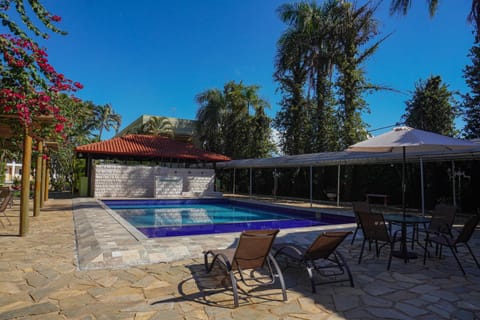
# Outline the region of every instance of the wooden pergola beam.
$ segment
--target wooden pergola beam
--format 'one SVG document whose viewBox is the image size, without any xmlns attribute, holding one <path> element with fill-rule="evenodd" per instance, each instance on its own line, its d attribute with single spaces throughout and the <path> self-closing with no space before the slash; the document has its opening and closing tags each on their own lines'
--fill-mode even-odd
<svg viewBox="0 0 480 320">
<path fill-rule="evenodd" d="M 22 183 L 21 188 L 20 211 L 20 215 L 19 232 L 20 236 L 24 236 L 28 233 L 29 227 L 29 210 L 30 176 L 31 166 L 32 144 L 32 138 L 29 134 L 28 128 L 25 128 L 24 135 L 24 144 L 22 166 Z"/>
<path fill-rule="evenodd" d="M 34 216 L 39 216 L 40 214 L 41 202 L 41 197 L 42 175 L 42 167 L 43 147 L 43 143 L 40 139 L 37 144 L 38 153 L 36 161 L 35 179 L 34 200 Z"/>
<path fill-rule="evenodd" d="M 32 154 L 32 147 L 33 135 L 32 128 L 38 128 L 43 124 L 50 124 L 54 122 L 55 118 L 49 115 L 42 115 L 34 118 L 31 127 L 24 127 L 23 147 L 22 172 L 20 206 L 19 236 L 25 236 L 29 230 L 29 208 L 30 186 L 30 181 Z M 46 159 L 43 159 L 43 142 L 39 142 L 39 155 L 36 160 L 37 162 L 37 167 L 35 179 L 34 217 L 40 215 L 40 208 L 43 207 L 43 202 L 49 197 L 45 195 L 45 190 L 48 186 L 48 181 L 46 184 Z M 8 123 L 2 123 L 0 126 L 0 137 L 9 138 L 13 137 L 14 131 Z M 0 114 L 0 119 L 14 120 L 18 120 L 19 116 L 15 114 Z M 42 137 L 36 137 L 36 140 L 43 141 Z"/>
</svg>

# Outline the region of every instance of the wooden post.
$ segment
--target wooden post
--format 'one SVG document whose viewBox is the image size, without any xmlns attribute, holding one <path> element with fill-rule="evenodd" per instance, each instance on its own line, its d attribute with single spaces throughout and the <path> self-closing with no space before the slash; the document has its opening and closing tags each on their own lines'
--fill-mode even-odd
<svg viewBox="0 0 480 320">
<path fill-rule="evenodd" d="M 45 201 L 48 201 L 49 199 L 49 194 L 50 176 L 50 162 L 48 159 L 46 162 L 47 165 L 46 166 L 45 175 L 46 173 L 45 182 L 45 191 L 46 189 L 45 196 Z"/>
<path fill-rule="evenodd" d="M 34 215 L 35 217 L 40 215 L 40 201 L 41 195 L 42 173 L 42 166 L 43 146 L 43 142 L 39 141 L 37 145 L 38 151 L 38 153 L 36 161 L 35 182 L 34 197 Z"/>
<path fill-rule="evenodd" d="M 41 187 L 40 205 L 40 209 L 44 207 L 45 195 L 45 177 L 46 165 L 46 161 L 42 156 L 41 165 L 41 182 L 42 180 Z"/>
<path fill-rule="evenodd" d="M 20 211 L 20 215 L 19 232 L 20 236 L 24 236 L 28 233 L 29 227 L 29 205 L 30 183 L 31 160 L 32 148 L 32 138 L 33 137 L 29 136 L 28 128 L 25 128 L 24 135 L 24 146 L 22 164 L 22 181 L 21 188 Z"/>
</svg>

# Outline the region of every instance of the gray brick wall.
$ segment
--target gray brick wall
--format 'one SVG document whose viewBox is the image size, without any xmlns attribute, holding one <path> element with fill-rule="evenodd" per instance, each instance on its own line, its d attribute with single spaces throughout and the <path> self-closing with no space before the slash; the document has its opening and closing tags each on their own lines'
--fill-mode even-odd
<svg viewBox="0 0 480 320">
<path fill-rule="evenodd" d="M 214 169 L 169 168 L 157 166 L 153 166 L 110 164 L 98 164 L 94 166 L 93 176 L 94 186 L 94 197 L 99 198 L 117 197 L 120 198 L 145 198 L 177 196 L 181 193 L 185 193 L 195 195 L 201 195 L 213 192 L 214 178 Z M 180 191 L 180 185 L 168 186 L 168 180 L 160 189 L 158 184 L 156 189 L 156 177 L 176 177 L 180 179 L 182 186 Z"/>
</svg>

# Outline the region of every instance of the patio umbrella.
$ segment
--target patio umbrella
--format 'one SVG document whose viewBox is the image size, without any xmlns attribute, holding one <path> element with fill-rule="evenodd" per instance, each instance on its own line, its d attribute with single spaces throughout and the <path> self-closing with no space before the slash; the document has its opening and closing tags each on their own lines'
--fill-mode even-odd
<svg viewBox="0 0 480 320">
<path fill-rule="evenodd" d="M 450 151 L 454 150 L 467 149 L 478 147 L 478 145 L 470 141 L 453 138 L 427 131 L 404 126 L 402 127 L 397 127 L 388 132 L 350 146 L 346 151 L 359 152 L 402 152 L 403 156 L 402 167 L 402 204 L 403 216 L 406 211 L 405 190 L 406 192 L 405 177 L 406 151 L 410 150 L 418 152 Z"/>
<path fill-rule="evenodd" d="M 391 131 L 370 139 L 358 143 L 350 146 L 346 151 L 369 152 L 402 152 L 402 209 L 403 217 L 401 241 L 401 250 L 393 255 L 404 258 L 406 263 L 409 258 L 415 258 L 417 256 L 408 252 L 406 246 L 406 204 L 405 197 L 406 189 L 405 178 L 406 150 L 413 150 L 419 152 L 449 151 L 463 149 L 470 149 L 479 146 L 469 141 L 457 139 L 422 130 L 404 126 L 395 128 Z"/>
</svg>

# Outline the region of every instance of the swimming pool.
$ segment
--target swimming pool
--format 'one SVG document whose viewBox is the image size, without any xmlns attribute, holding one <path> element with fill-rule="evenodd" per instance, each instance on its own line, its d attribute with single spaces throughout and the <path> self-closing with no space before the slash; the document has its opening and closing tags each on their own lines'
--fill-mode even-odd
<svg viewBox="0 0 480 320">
<path fill-rule="evenodd" d="M 238 232 L 251 229 L 279 229 L 338 224 L 353 223 L 355 219 L 351 217 L 276 206 L 226 199 L 192 199 L 170 200 L 102 200 L 107 206 L 113 210 L 121 217 L 149 238 L 160 237 L 178 236 Z"/>
</svg>

